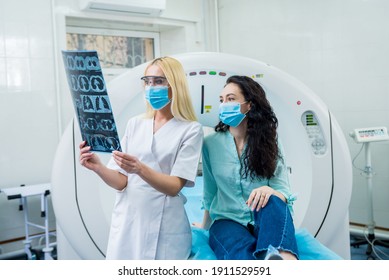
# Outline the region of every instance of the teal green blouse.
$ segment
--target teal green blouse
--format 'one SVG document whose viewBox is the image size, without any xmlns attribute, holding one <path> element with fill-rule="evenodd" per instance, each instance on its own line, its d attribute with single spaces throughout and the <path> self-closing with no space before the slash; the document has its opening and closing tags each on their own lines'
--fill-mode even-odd
<svg viewBox="0 0 389 280">
<path fill-rule="evenodd" d="M 266 185 L 283 194 L 285 197 L 291 213 L 293 213 L 292 207 L 295 196 L 291 194 L 290 187 L 286 165 L 282 159 L 278 160 L 276 169 L 273 177 L 269 179 L 260 179 L 253 181 L 249 178 L 245 179 L 241 178 L 240 173 L 241 165 L 233 137 L 229 132 L 218 132 L 207 136 L 204 140 L 202 155 L 204 189 L 203 200 L 203 207 L 209 211 L 212 221 L 220 219 L 230 219 L 245 225 L 253 222 L 253 213 L 246 204 L 247 199 L 253 189 Z"/>
</svg>

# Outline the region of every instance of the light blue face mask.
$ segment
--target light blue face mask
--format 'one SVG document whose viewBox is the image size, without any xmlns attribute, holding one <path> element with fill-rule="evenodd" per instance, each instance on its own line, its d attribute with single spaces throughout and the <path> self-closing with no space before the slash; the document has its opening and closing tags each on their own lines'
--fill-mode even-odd
<svg viewBox="0 0 389 280">
<path fill-rule="evenodd" d="M 159 110 L 165 107 L 170 101 L 170 100 L 168 96 L 168 86 L 146 86 L 145 89 L 145 97 L 146 99 L 154 110 Z"/>
<path fill-rule="evenodd" d="M 242 114 L 240 109 L 242 104 L 247 103 L 245 102 L 241 103 L 233 102 L 228 102 L 226 103 L 221 103 L 219 109 L 219 118 L 223 123 L 232 127 L 237 127 L 243 120 L 246 116 L 246 114 Z"/>
</svg>

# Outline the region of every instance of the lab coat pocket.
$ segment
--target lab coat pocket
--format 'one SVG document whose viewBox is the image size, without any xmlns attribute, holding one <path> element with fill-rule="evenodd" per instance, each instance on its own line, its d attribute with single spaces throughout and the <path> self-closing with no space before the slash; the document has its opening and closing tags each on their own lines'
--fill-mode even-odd
<svg viewBox="0 0 389 280">
<path fill-rule="evenodd" d="M 111 226 L 113 229 L 117 229 L 121 227 L 121 225 L 124 221 L 124 215 L 126 212 L 127 202 L 127 189 L 123 190 L 125 191 L 116 192 L 116 198 L 114 206 L 112 213 Z"/>
<path fill-rule="evenodd" d="M 165 203 L 164 212 L 163 231 L 171 233 L 175 233 L 184 232 L 182 233 L 190 232 L 190 226 L 189 222 L 184 206 L 186 199 L 185 197 L 178 195 L 174 197 L 167 197 Z"/>
<path fill-rule="evenodd" d="M 165 236 L 165 241 L 161 243 L 163 248 L 160 252 L 161 254 L 160 259 L 173 260 L 179 260 L 188 259 L 190 255 L 191 251 L 192 237 L 191 232 L 184 233 L 170 233 Z"/>
</svg>

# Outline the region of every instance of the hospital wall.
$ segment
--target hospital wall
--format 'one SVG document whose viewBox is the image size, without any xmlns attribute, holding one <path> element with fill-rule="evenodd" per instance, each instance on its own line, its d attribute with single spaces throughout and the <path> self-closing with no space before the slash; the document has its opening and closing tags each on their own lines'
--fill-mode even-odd
<svg viewBox="0 0 389 280">
<path fill-rule="evenodd" d="M 51 175 L 51 167 L 59 140 L 74 113 L 59 56 L 61 49 L 65 49 L 66 18 L 73 17 L 121 21 L 133 26 L 140 24 L 157 26 L 161 37 L 161 55 L 197 51 L 218 51 L 246 56 L 271 64 L 298 78 L 318 94 L 326 103 L 340 124 L 348 142 L 352 158 L 357 154 L 361 146 L 348 137 L 348 132 L 356 127 L 389 126 L 388 64 L 389 30 L 389 20 L 385 14 L 389 7 L 389 3 L 384 0 L 367 1 L 359 0 L 331 0 L 321 1 L 299 0 L 292 1 L 274 0 L 270 1 L 260 0 L 167 0 L 166 9 L 160 18 L 141 18 L 103 14 L 82 13 L 78 8 L 78 1 L 54 0 L 0 0 L 0 140 L 0 188 L 48 182 Z M 372 144 L 372 157 L 374 172 L 374 213 L 377 225 L 389 229 L 389 206 L 388 141 Z M 0 242 L 23 236 L 23 217 L 16 200 L 10 202 L 0 193 Z M 365 224 L 367 218 L 366 181 L 358 170 L 354 169 L 354 183 L 350 209 L 350 222 Z M 358 167 L 363 168 L 363 153 L 354 161 Z M 38 209 L 39 200 L 32 199 L 32 212 Z M 54 216 L 50 207 L 50 223 L 54 226 Z"/>
<path fill-rule="evenodd" d="M 15 187 L 24 184 L 32 184 L 48 182 L 50 175 L 53 156 L 59 140 L 57 121 L 57 110 L 54 55 L 51 1 L 46 0 L 30 1 L 10 1 L 0 0 L 0 127 L 1 131 L 0 144 L 0 188 Z M 19 200 L 7 200 L 5 195 L 0 192 L 0 242 L 17 239 L 24 236 L 24 226 L 23 212 L 19 210 Z M 31 220 L 35 223 L 43 222 L 40 216 L 40 198 L 29 199 L 30 212 L 37 215 L 31 215 Z M 50 211 L 51 230 L 55 228 L 53 211 Z M 4 252 L 8 251 L 7 244 L 0 244 Z M 20 249 L 20 244 L 16 249 Z"/>
<path fill-rule="evenodd" d="M 148 26 L 151 31 L 157 30 L 160 35 L 160 55 L 200 51 L 204 51 L 204 44 L 202 28 L 203 2 L 195 0 L 167 0 L 163 16 L 155 18 L 80 12 L 78 0 L 15 0 L 11 1 L 0 0 L 0 126 L 1 130 L 0 145 L 0 188 L 16 187 L 22 184 L 38 184 L 50 181 L 51 169 L 57 146 L 64 131 L 74 115 L 73 107 L 63 68 L 60 51 L 66 48 L 66 21 L 71 17 L 103 22 L 120 21 L 136 30 L 143 26 Z M 24 236 L 24 227 L 23 212 L 19 210 L 19 200 L 8 200 L 4 194 L 0 192 L 0 253 L 21 249 L 21 241 L 9 243 L 8 241 L 18 240 Z M 40 198 L 33 197 L 28 200 L 30 205 L 31 221 L 40 224 Z M 51 205 L 49 213 L 51 229 L 55 230 L 55 218 Z M 34 234 L 40 231 L 32 228 L 30 233 Z"/>
</svg>

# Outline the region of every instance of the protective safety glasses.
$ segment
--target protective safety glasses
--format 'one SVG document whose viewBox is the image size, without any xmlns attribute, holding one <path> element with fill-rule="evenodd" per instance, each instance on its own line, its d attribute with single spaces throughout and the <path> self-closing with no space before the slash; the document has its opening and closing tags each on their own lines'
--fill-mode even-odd
<svg viewBox="0 0 389 280">
<path fill-rule="evenodd" d="M 166 77 L 160 76 L 145 76 L 140 79 L 143 81 L 145 86 L 151 85 L 158 86 L 164 86 L 168 85 L 168 81 L 167 81 Z"/>
</svg>

